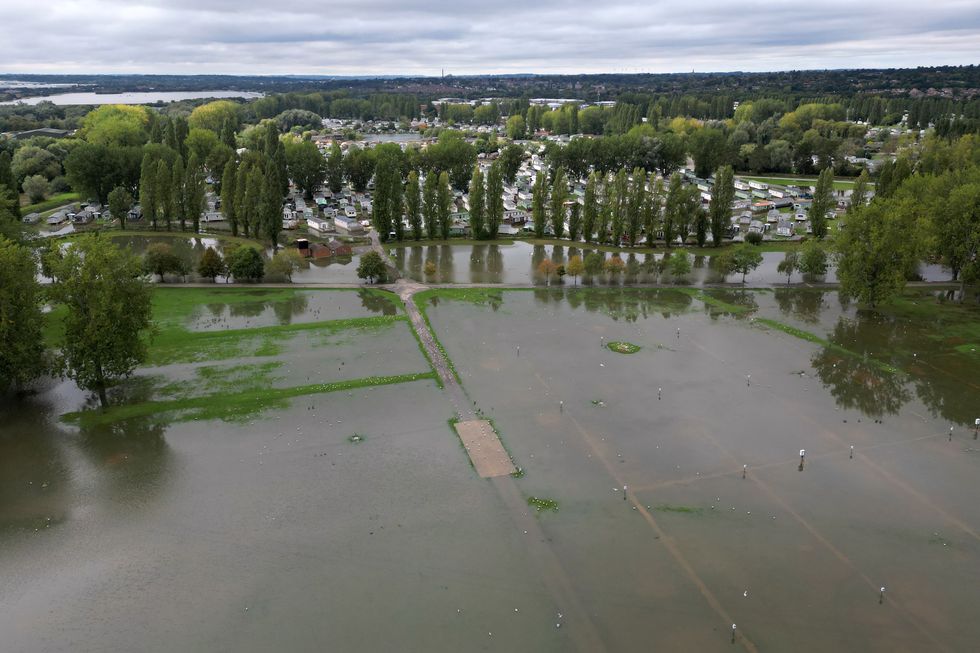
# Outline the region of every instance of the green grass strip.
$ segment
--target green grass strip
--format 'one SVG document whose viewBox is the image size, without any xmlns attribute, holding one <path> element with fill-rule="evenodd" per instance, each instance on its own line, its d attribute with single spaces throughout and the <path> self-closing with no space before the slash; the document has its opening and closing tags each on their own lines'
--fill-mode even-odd
<svg viewBox="0 0 980 653">
<path fill-rule="evenodd" d="M 864 356 L 835 344 L 812 333 L 768 318 L 760 318 L 756 317 L 753 321 L 783 332 L 794 337 L 822 346 L 844 355 L 865 360 L 882 371 L 893 374 L 901 373 L 899 369 L 870 356 Z"/>
<path fill-rule="evenodd" d="M 282 407 L 288 399 L 302 396 L 411 382 L 426 379 L 434 380 L 436 375 L 432 372 L 388 376 L 379 376 L 327 383 L 305 385 L 286 388 L 264 388 L 229 394 L 215 394 L 164 401 L 153 401 L 109 407 L 106 411 L 91 410 L 68 413 L 60 417 L 63 421 L 87 427 L 113 423 L 118 421 L 166 413 L 178 413 L 170 421 L 183 421 L 217 419 L 240 419 L 274 407 Z"/>
<path fill-rule="evenodd" d="M 181 362 L 196 362 L 204 360 L 220 360 L 240 355 L 243 344 L 265 340 L 252 355 L 275 355 L 279 350 L 273 340 L 278 337 L 302 332 L 337 333 L 345 330 L 377 328 L 408 320 L 404 315 L 348 318 L 318 322 L 311 322 L 239 329 L 203 331 L 188 331 L 181 329 L 163 329 L 152 338 L 149 348 L 148 365 L 160 365 Z"/>
<path fill-rule="evenodd" d="M 426 290 L 414 295 L 413 300 L 421 314 L 425 323 L 431 334 L 435 344 L 446 361 L 451 372 L 458 382 L 462 384 L 461 379 L 452 360 L 449 356 L 433 328 L 428 315 L 425 309 L 425 299 L 441 292 L 438 290 Z M 457 290 L 453 288 L 453 293 Z"/>
<path fill-rule="evenodd" d="M 679 287 L 672 290 L 686 294 L 701 301 L 705 304 L 721 310 L 735 314 L 739 314 L 752 311 L 754 309 L 747 307 L 729 303 L 707 294 L 703 291 L 695 288 L 685 287 Z"/>
<path fill-rule="evenodd" d="M 20 207 L 21 215 L 25 216 L 31 213 L 40 213 L 66 205 L 74 202 L 78 202 L 81 198 L 79 193 L 68 192 L 55 195 L 43 201 L 36 203 L 27 205 Z"/>
</svg>

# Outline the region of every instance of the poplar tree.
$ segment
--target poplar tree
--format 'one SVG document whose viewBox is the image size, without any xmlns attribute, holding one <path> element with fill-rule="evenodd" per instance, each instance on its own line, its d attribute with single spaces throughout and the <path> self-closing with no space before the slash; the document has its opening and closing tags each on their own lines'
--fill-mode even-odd
<svg viewBox="0 0 980 653">
<path fill-rule="evenodd" d="M 718 248 L 721 244 L 725 228 L 730 224 L 731 208 L 734 198 L 734 174 L 731 166 L 726 165 L 721 167 L 716 171 L 715 180 L 709 205 L 709 213 L 713 245 Z"/>
<path fill-rule="evenodd" d="M 167 230 L 170 231 L 173 212 L 173 200 L 171 170 L 163 159 L 157 162 L 155 190 L 155 195 L 157 199 L 156 207 L 158 212 L 163 219 Z"/>
<path fill-rule="evenodd" d="M 545 232 L 546 222 L 546 199 L 547 191 L 545 185 L 544 174 L 539 172 L 535 181 L 532 194 L 532 216 L 535 236 L 538 238 L 543 238 Z"/>
<path fill-rule="evenodd" d="M 231 230 L 233 236 L 237 236 L 238 228 L 237 214 L 235 210 L 236 176 L 237 165 L 233 157 L 225 166 L 222 177 L 221 202 L 224 215 L 230 226 Z"/>
<path fill-rule="evenodd" d="M 260 166 L 254 166 L 249 169 L 246 181 L 245 193 L 244 232 L 245 237 L 249 237 L 250 230 L 253 236 L 258 236 L 260 230 L 259 219 L 259 203 L 261 199 L 263 187 L 263 172 Z"/>
<path fill-rule="evenodd" d="M 613 185 L 608 177 L 604 177 L 602 185 L 600 202 L 597 215 L 596 236 L 596 242 L 603 244 L 608 243 L 609 239 L 610 220 L 614 205 L 613 190 Z"/>
<path fill-rule="evenodd" d="M 185 231 L 186 204 L 185 173 L 182 156 L 178 155 L 175 159 L 172 169 L 171 176 L 171 192 L 172 204 L 174 216 L 178 221 L 181 231 Z"/>
<path fill-rule="evenodd" d="M 430 171 L 426 177 L 424 189 L 423 208 L 424 220 L 428 238 L 433 240 L 437 238 L 439 233 L 439 204 L 438 191 L 439 183 L 438 176 L 434 171 Z"/>
<path fill-rule="evenodd" d="M 613 244 L 618 247 L 621 243 L 622 237 L 624 232 L 626 207 L 628 202 L 628 181 L 626 169 L 622 168 L 617 174 L 614 180 L 610 199 L 611 217 L 611 234 Z"/>
<path fill-rule="evenodd" d="M 503 220 L 504 209 L 503 188 L 503 178 L 504 174 L 503 167 L 498 161 L 491 165 L 487 178 L 485 231 L 488 239 L 497 239 L 500 225 Z"/>
<path fill-rule="evenodd" d="M 423 228 L 421 210 L 420 186 L 417 172 L 413 170 L 409 173 L 407 186 L 405 192 L 405 202 L 407 217 L 411 231 L 413 240 L 421 240 L 423 236 Z"/>
<path fill-rule="evenodd" d="M 474 169 L 469 188 L 469 207 L 470 221 L 472 236 L 477 239 L 482 239 L 486 238 L 484 222 L 485 214 L 485 192 L 483 175 L 478 165 Z"/>
<path fill-rule="evenodd" d="M 448 172 L 443 172 L 439 174 L 437 190 L 438 220 L 442 240 L 448 240 L 450 233 L 450 216 L 452 204 L 452 193 L 450 187 Z"/>
<path fill-rule="evenodd" d="M 568 236 L 570 241 L 577 241 L 580 234 L 581 226 L 581 205 L 577 202 L 573 202 L 570 208 L 569 225 L 569 231 Z"/>
<path fill-rule="evenodd" d="M 142 211 L 147 220 L 151 222 L 151 226 L 155 231 L 157 224 L 156 175 L 156 166 L 154 160 L 149 153 L 144 155 L 141 167 L 141 172 L 139 190 L 139 197 Z"/>
<path fill-rule="evenodd" d="M 199 233 L 200 227 L 200 216 L 205 207 L 207 191 L 206 182 L 203 166 L 199 162 L 196 153 L 191 152 L 185 172 L 185 196 L 184 207 L 185 215 L 191 222 L 194 233 Z"/>
<path fill-rule="evenodd" d="M 596 227 L 598 218 L 597 177 L 594 172 L 589 175 L 585 188 L 583 212 L 582 232 L 585 242 L 593 242 Z"/>
<path fill-rule="evenodd" d="M 860 174 L 853 187 L 850 198 L 850 203 L 848 209 L 849 214 L 853 211 L 863 206 L 866 202 L 869 179 L 867 169 L 862 169 Z"/>
<path fill-rule="evenodd" d="M 661 208 L 663 193 L 663 182 L 660 178 L 655 179 L 654 173 L 651 173 L 649 177 L 651 188 L 647 194 L 645 199 L 643 219 L 647 245 L 653 247 L 657 232 L 661 225 Z"/>
<path fill-rule="evenodd" d="M 667 248 L 670 248 L 674 243 L 679 231 L 679 226 L 683 219 L 682 212 L 685 192 L 681 182 L 681 178 L 678 173 L 674 173 L 671 177 L 668 188 L 664 213 L 663 226 L 664 236 Z"/>
<path fill-rule="evenodd" d="M 255 230 L 256 234 L 265 236 L 272 244 L 273 252 L 277 251 L 282 222 L 282 205 L 280 191 L 277 178 L 273 175 L 265 175 L 261 180 L 261 188 L 259 193 L 258 216 L 258 223 Z"/>
<path fill-rule="evenodd" d="M 567 198 L 568 190 L 567 179 L 563 168 L 559 167 L 556 171 L 553 183 L 551 197 L 551 213 L 552 227 L 555 238 L 561 238 L 564 234 L 565 212 L 564 204 Z"/>
<path fill-rule="evenodd" d="M 818 178 L 811 207 L 809 213 L 812 232 L 816 238 L 823 239 L 827 233 L 827 214 L 833 209 L 833 170 L 829 167 L 822 170 Z"/>
<path fill-rule="evenodd" d="M 250 166 L 245 160 L 239 164 L 236 174 L 235 209 L 234 209 L 238 224 L 244 236 L 248 238 L 250 210 L 247 203 L 248 197 L 247 189 Z"/>
<path fill-rule="evenodd" d="M 643 219 L 643 215 L 646 198 L 646 172 L 640 167 L 633 169 L 633 181 L 630 189 L 629 198 L 627 206 L 626 223 L 625 229 L 627 241 L 631 247 L 635 246 Z"/>
</svg>

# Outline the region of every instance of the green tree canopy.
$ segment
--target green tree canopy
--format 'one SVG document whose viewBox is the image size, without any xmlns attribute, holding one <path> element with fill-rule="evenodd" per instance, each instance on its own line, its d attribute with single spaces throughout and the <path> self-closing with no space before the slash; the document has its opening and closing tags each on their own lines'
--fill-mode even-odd
<svg viewBox="0 0 980 653">
<path fill-rule="evenodd" d="M 146 357 L 146 344 L 142 334 L 150 328 L 151 302 L 149 286 L 143 281 L 140 260 L 135 256 L 96 234 L 79 237 L 60 256 L 50 255 L 49 264 L 57 281 L 48 289 L 51 299 L 65 307 L 63 339 L 61 343 L 60 365 L 63 372 L 83 389 L 97 392 L 102 406 L 108 406 L 106 390 L 119 379 L 128 376 Z"/>
<path fill-rule="evenodd" d="M 29 248 L 15 243 L 0 235 L 0 394 L 14 388 L 23 388 L 47 371 L 43 336 L 42 291 L 36 278 L 37 266 L 33 254 Z"/>
</svg>

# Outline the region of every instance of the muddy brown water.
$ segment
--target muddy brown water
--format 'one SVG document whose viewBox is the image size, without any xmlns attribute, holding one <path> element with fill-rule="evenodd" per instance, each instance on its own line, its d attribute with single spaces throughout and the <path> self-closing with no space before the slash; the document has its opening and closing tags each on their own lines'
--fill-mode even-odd
<svg viewBox="0 0 980 653">
<path fill-rule="evenodd" d="M 834 293 L 789 297 L 771 292 L 724 295 L 729 303 L 755 303 L 755 316 L 775 319 L 908 372 L 895 379 L 870 362 L 713 309 L 688 296 L 655 291 L 566 293 L 544 291 L 503 291 L 491 306 L 442 299 L 427 312 L 471 399 L 491 419 L 525 477 L 513 481 L 524 495 L 558 500 L 558 512 L 515 511 L 495 482 L 478 478 L 448 423 L 454 408 L 432 380 L 302 398 L 239 422 L 136 419 L 96 428 L 68 427 L 57 416 L 93 402 L 69 382 L 49 382 L 35 398 L 0 406 L 0 626 L 5 651 L 421 650 L 568 651 L 599 638 L 599 650 L 967 651 L 980 636 L 975 610 L 980 596 L 980 507 L 974 499 L 980 451 L 969 427 L 977 405 L 978 358 L 931 336 L 945 324 L 888 320 L 841 304 Z M 412 335 L 402 325 L 358 340 L 353 336 L 324 341 L 323 362 L 351 361 L 358 376 L 383 369 L 388 358 L 403 372 L 425 364 Z M 281 351 L 284 369 L 306 350 L 315 362 L 318 348 L 304 343 Z M 601 346 L 612 339 L 639 344 L 641 351 L 624 356 Z M 576 620 L 553 586 L 566 584 L 581 610 Z M 729 644 L 732 623 L 739 625 L 736 646 Z"/>
</svg>

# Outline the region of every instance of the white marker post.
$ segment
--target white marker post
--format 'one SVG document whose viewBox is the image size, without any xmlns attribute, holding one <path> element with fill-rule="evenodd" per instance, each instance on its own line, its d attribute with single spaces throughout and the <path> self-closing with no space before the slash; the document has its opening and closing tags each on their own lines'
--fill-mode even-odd
<svg viewBox="0 0 980 653">
<path fill-rule="evenodd" d="M 746 478 L 747 468 L 747 464 L 743 464 L 743 471 L 742 478 L 744 479 Z"/>
<path fill-rule="evenodd" d="M 801 472 L 804 468 L 806 450 L 804 449 L 800 449 L 800 461 L 798 469 Z"/>
<path fill-rule="evenodd" d="M 885 587 L 883 585 L 880 589 L 879 600 L 879 604 L 882 604 L 885 591 Z"/>
<path fill-rule="evenodd" d="M 731 643 L 735 644 L 735 639 L 737 626 L 733 622 L 732 626 Z"/>
<path fill-rule="evenodd" d="M 850 445 L 850 459 L 853 459 L 854 453 L 854 446 L 852 445 Z"/>
</svg>

